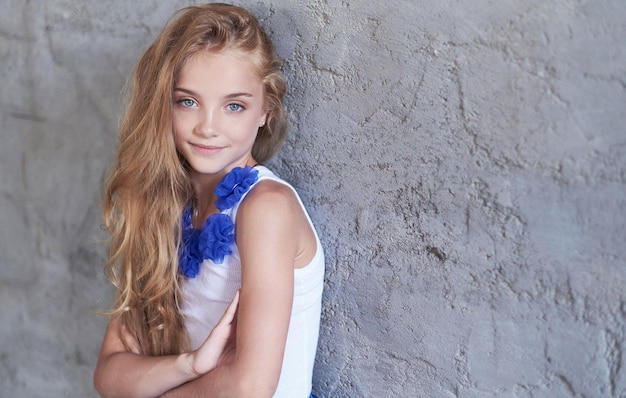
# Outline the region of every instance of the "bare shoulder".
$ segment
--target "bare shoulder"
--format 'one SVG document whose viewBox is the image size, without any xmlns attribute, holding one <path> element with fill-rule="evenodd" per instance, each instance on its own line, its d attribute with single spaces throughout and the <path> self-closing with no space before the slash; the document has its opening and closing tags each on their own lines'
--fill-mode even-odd
<svg viewBox="0 0 626 398">
<path fill-rule="evenodd" d="M 243 201 L 240 208 L 239 213 L 245 216 L 249 216 L 253 214 L 261 213 L 260 216 L 264 215 L 270 215 L 274 217 L 282 215 L 289 217 L 294 216 L 301 212 L 301 207 L 293 189 L 285 184 L 272 180 L 264 180 L 256 184 L 252 190 Z"/>
<path fill-rule="evenodd" d="M 305 212 L 294 190 L 289 186 L 274 180 L 263 180 L 258 183 L 243 201 L 238 211 L 237 234 L 243 247 L 249 238 L 253 243 L 269 247 L 274 243 L 276 249 L 283 253 L 291 253 L 292 256 L 290 262 L 294 268 L 300 268 L 306 266 L 316 253 L 317 245 L 315 234 Z M 292 252 L 287 248 L 292 247 Z"/>
</svg>

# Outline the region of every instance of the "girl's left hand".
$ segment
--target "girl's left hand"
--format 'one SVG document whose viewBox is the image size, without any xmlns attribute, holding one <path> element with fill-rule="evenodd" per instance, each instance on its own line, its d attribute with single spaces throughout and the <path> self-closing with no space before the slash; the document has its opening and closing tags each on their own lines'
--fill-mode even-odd
<svg viewBox="0 0 626 398">
<path fill-rule="evenodd" d="M 226 362 L 228 358 L 232 357 L 235 347 L 236 325 L 236 317 L 239 299 L 239 290 L 235 296 L 218 323 L 201 346 L 190 354 L 190 364 L 192 372 L 199 376 L 213 370 L 218 364 Z"/>
</svg>

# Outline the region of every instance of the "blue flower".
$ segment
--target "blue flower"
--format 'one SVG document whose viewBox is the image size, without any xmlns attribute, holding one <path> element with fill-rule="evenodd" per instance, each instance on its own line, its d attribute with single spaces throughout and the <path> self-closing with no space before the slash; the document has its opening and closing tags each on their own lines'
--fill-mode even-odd
<svg viewBox="0 0 626 398">
<path fill-rule="evenodd" d="M 210 216 L 205 223 L 206 227 L 203 225 L 199 238 L 199 250 L 203 258 L 210 258 L 214 263 L 219 264 L 223 262 L 225 256 L 232 254 L 231 245 L 235 242 L 234 231 L 234 225 L 231 218 L 227 215 L 219 213 Z"/>
<path fill-rule="evenodd" d="M 233 207 L 258 179 L 258 171 L 248 166 L 244 167 L 246 168 L 237 167 L 231 170 L 220 182 L 214 191 L 218 197 L 217 201 L 215 203 L 218 209 L 222 211 Z"/>
<path fill-rule="evenodd" d="M 235 243 L 234 224 L 230 216 L 221 212 L 231 208 L 240 201 L 243 196 L 258 180 L 258 171 L 250 167 L 238 167 L 231 170 L 220 182 L 215 191 L 218 198 L 215 203 L 220 213 L 211 215 L 203 224 L 200 229 L 194 229 L 192 223 L 192 209 L 189 205 L 183 210 L 182 219 L 182 241 L 179 248 L 179 270 L 188 278 L 194 278 L 200 273 L 200 266 L 205 259 L 209 259 L 218 264 L 223 263 L 225 257 L 232 254 L 231 246 Z"/>
<path fill-rule="evenodd" d="M 180 264 L 179 264 L 181 272 L 188 278 L 195 278 L 199 273 L 199 267 L 202 261 L 199 251 L 197 249 L 198 245 L 193 243 L 198 240 L 196 239 L 188 240 L 188 241 L 181 245 L 179 251 Z"/>
<path fill-rule="evenodd" d="M 182 229 L 182 241 L 179 247 L 179 268 L 184 275 L 189 278 L 193 278 L 197 276 L 199 272 L 199 265 L 202 261 L 201 254 L 198 249 L 198 240 L 199 232 L 192 227 L 191 222 L 191 208 L 188 207 L 183 210 Z"/>
</svg>

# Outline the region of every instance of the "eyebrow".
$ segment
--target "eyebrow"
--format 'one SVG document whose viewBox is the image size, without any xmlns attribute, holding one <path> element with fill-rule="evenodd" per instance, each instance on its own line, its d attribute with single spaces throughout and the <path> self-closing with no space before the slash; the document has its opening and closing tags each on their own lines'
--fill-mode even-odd
<svg viewBox="0 0 626 398">
<path fill-rule="evenodd" d="M 226 99 L 230 99 L 240 97 L 253 97 L 253 94 L 245 92 L 234 92 L 236 93 L 232 93 L 225 96 Z M 192 90 L 180 87 L 175 87 L 174 90 L 175 92 L 178 91 L 194 96 L 197 96 L 198 94 Z"/>
</svg>

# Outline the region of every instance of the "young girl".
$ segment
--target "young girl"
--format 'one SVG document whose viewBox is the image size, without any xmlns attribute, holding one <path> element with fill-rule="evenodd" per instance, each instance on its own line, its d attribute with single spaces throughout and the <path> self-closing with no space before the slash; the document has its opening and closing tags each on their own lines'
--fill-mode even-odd
<svg viewBox="0 0 626 398">
<path fill-rule="evenodd" d="M 102 396 L 233 397 L 309 397 L 318 335 L 324 268 L 324 258 L 320 241 L 294 189 L 260 164 L 272 156 L 286 137 L 287 127 L 282 103 L 286 88 L 270 39 L 245 9 L 223 4 L 210 4 L 182 9 L 141 58 L 135 72 L 132 96 L 122 124 L 117 158 L 105 185 L 103 216 L 110 235 L 107 274 L 117 289 L 116 301 L 105 335 L 94 377 L 95 386 Z"/>
</svg>

